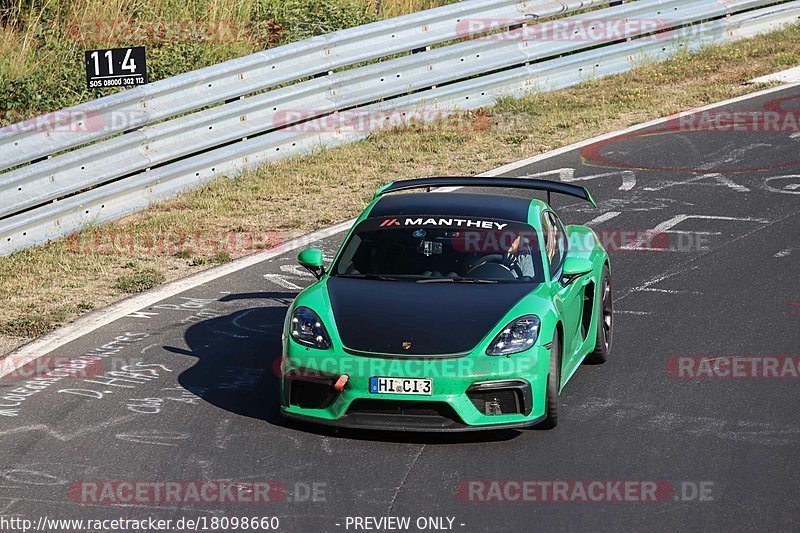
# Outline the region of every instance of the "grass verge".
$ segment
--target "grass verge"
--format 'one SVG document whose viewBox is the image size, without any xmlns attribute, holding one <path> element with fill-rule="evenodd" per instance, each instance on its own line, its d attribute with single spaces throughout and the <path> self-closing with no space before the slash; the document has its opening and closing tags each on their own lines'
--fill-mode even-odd
<svg viewBox="0 0 800 533">
<path fill-rule="evenodd" d="M 800 64 L 800 26 L 679 57 L 663 63 L 643 65 L 628 73 L 593 81 L 565 90 L 499 101 L 496 106 L 471 113 L 455 127 L 449 123 L 384 132 L 357 143 L 266 166 L 235 179 L 221 179 L 114 224 L 89 229 L 76 236 L 0 259 L 0 351 L 5 351 L 94 307 L 103 306 L 126 295 L 277 243 L 357 214 L 368 202 L 375 188 L 391 180 L 439 174 L 473 174 L 626 126 L 748 93 L 764 87 L 745 83 L 752 78 Z"/>
</svg>

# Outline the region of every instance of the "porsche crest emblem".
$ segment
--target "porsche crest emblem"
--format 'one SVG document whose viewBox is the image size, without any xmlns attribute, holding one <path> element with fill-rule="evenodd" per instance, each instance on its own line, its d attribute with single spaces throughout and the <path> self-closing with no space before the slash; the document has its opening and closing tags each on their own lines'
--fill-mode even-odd
<svg viewBox="0 0 800 533">
<path fill-rule="evenodd" d="M 403 343 L 402 341 L 402 346 L 403 350 L 408 350 L 412 347 L 412 343 L 408 341 L 404 341 Z"/>
</svg>

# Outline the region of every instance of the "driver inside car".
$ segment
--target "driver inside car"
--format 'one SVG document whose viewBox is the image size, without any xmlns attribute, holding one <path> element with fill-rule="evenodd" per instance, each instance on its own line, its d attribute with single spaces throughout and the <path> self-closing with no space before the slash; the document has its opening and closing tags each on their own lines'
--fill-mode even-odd
<svg viewBox="0 0 800 533">
<path fill-rule="evenodd" d="M 518 235 L 512 243 L 507 252 L 510 264 L 509 266 L 514 273 L 518 278 L 522 278 L 526 277 L 531 278 L 535 276 L 534 265 L 530 240 L 522 235 Z"/>
</svg>

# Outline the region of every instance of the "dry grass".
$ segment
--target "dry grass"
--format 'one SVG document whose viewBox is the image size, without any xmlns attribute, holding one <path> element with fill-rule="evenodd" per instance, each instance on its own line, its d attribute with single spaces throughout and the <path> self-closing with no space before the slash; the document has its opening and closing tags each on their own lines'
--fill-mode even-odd
<svg viewBox="0 0 800 533">
<path fill-rule="evenodd" d="M 0 24 L 0 77 L 14 79 L 26 73 L 43 68 L 42 61 L 48 66 L 48 61 L 63 53 L 42 49 L 42 45 L 48 43 L 48 36 L 55 36 L 65 48 L 76 52 L 83 50 L 84 43 L 71 39 L 67 29 L 88 21 L 113 21 L 134 23 L 138 21 L 204 21 L 211 27 L 218 22 L 260 20 L 263 15 L 277 17 L 287 12 L 309 9 L 308 18 L 312 19 L 314 2 L 302 0 L 283 1 L 277 0 L 159 0 L 143 3 L 137 0 L 76 0 L 68 2 L 47 0 L 42 2 L 10 2 L 5 10 L 0 5 L 0 22 L 8 20 L 8 24 Z M 345 15 L 351 9 L 373 18 L 390 18 L 452 3 L 457 0 L 337 0 Z M 252 52 L 244 45 L 241 50 L 245 53 Z"/>
<path fill-rule="evenodd" d="M 149 79 L 155 81 L 305 38 L 371 22 L 382 18 L 408 13 L 443 4 L 449 0 L 307 0 L 147 0 L 0 0 L 0 127 L 114 92 L 118 89 L 86 89 L 83 56 L 85 50 L 142 45 L 147 45 L 147 63 Z"/>
<path fill-rule="evenodd" d="M 0 258 L 0 351 L 68 321 L 83 312 L 125 296 L 126 287 L 141 287 L 130 280 L 151 284 L 161 279 L 172 280 L 206 267 L 209 263 L 223 261 L 357 214 L 365 206 L 376 187 L 391 180 L 437 174 L 473 174 L 612 130 L 753 91 L 761 87 L 744 84 L 748 79 L 800 64 L 800 27 L 680 57 L 664 63 L 642 66 L 629 73 L 591 82 L 566 90 L 501 101 L 494 107 L 469 114 L 466 121 L 382 133 L 358 143 L 270 165 L 233 180 L 221 178 L 211 184 L 112 225 L 85 231 L 79 237 Z M 170 250 L 108 253 L 86 252 L 87 243 L 98 242 L 107 247 L 113 235 L 146 237 L 154 234 L 169 237 L 177 234 L 200 235 L 208 237 L 257 235 L 256 243 L 239 238 L 244 245 L 234 249 Z"/>
<path fill-rule="evenodd" d="M 366 0 L 367 8 L 381 18 L 388 18 L 398 16 L 453 3 L 460 0 Z"/>
</svg>

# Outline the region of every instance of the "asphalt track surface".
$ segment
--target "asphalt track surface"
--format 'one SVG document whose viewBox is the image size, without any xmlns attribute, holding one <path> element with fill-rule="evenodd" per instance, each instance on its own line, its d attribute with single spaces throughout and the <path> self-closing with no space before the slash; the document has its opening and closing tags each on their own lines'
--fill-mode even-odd
<svg viewBox="0 0 800 533">
<path fill-rule="evenodd" d="M 30 395 L 0 418 L 0 515 L 7 518 L 146 518 L 277 516 L 284 531 L 346 531 L 347 516 L 412 516 L 451 517 L 456 531 L 675 531 L 798 531 L 800 520 L 796 497 L 800 490 L 798 379 L 691 379 L 674 377 L 668 372 L 670 358 L 689 355 L 797 355 L 800 338 L 800 136 L 791 131 L 663 131 L 663 124 L 641 134 L 566 153 L 512 171 L 510 176 L 538 175 L 587 185 L 598 201 L 599 209 L 556 196 L 552 202 L 566 223 L 591 223 L 598 232 L 614 236 L 621 230 L 666 229 L 670 251 L 612 250 L 615 320 L 614 351 L 608 364 L 582 367 L 564 389 L 558 429 L 424 435 L 345 431 L 287 424 L 279 415 L 274 359 L 279 356 L 281 327 L 288 303 L 311 279 L 296 267 L 293 252 L 197 287 L 100 328 L 48 355 L 75 356 L 105 351 L 111 361 L 147 365 L 135 382 L 109 382 L 107 374 L 88 380 L 64 379 Z M 82 480 L 216 480 L 274 480 L 286 485 L 288 498 L 264 505 L 142 501 L 124 505 L 86 504 L 69 489 Z M 456 488 L 465 480 L 662 480 L 674 486 L 674 494 L 656 503 L 560 502 L 473 502 L 460 499 Z M 715 111 L 800 110 L 800 90 L 797 86 L 723 107 Z M 24 380 L 1 378 L 0 398 L 7 398 Z M 319 243 L 329 258 L 341 240 L 341 233 Z M 711 490 L 702 499 L 692 491 L 702 483 Z"/>
</svg>

